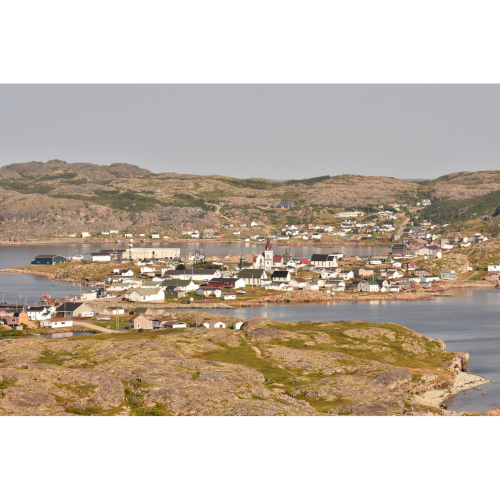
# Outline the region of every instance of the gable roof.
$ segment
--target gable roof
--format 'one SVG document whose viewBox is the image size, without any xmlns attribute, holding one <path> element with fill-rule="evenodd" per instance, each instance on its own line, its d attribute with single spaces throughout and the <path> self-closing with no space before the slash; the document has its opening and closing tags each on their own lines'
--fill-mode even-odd
<svg viewBox="0 0 500 500">
<path fill-rule="evenodd" d="M 187 286 L 194 282 L 193 281 L 189 279 L 190 280 L 174 279 L 166 279 L 162 282 L 161 286 Z"/>
<path fill-rule="evenodd" d="M 333 261 L 335 258 L 335 256 L 327 254 L 313 254 L 311 258 L 311 262 L 315 261 L 324 262 L 329 261 Z"/>
<path fill-rule="evenodd" d="M 258 277 L 258 278 L 262 277 L 265 272 L 264 270 L 260 269 L 243 269 L 238 273 L 238 277 L 241 278 L 249 278 Z"/>
<path fill-rule="evenodd" d="M 85 305 L 87 305 L 90 309 L 94 309 L 86 303 L 84 302 L 66 302 L 62 304 L 57 308 L 58 313 L 59 312 L 71 312 L 77 310 L 80 306 Z"/>
<path fill-rule="evenodd" d="M 275 270 L 272 275 L 272 278 L 281 277 L 285 278 L 290 274 L 289 271 L 287 271 Z"/>
<path fill-rule="evenodd" d="M 134 291 L 143 296 L 151 295 L 155 295 L 159 293 L 157 292 L 164 291 L 160 288 L 134 288 L 130 290 L 132 290 L 131 294 Z"/>
</svg>

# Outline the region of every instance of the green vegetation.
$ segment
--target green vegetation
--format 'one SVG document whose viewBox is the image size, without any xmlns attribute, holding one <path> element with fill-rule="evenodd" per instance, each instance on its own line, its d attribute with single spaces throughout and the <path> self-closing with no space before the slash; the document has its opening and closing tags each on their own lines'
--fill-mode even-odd
<svg viewBox="0 0 500 500">
<path fill-rule="evenodd" d="M 291 185 L 300 184 L 311 185 L 331 179 L 332 179 L 332 176 L 328 175 L 324 175 L 326 176 L 320 176 L 306 179 L 292 180 L 285 181 L 284 184 Z"/>
<path fill-rule="evenodd" d="M 457 200 L 442 200 L 432 199 L 432 205 L 425 207 L 422 211 L 423 218 L 439 223 L 449 223 L 473 219 L 478 217 L 485 216 L 498 215 L 496 210 L 500 203 L 500 189 L 486 194 L 465 199 Z"/>
<path fill-rule="evenodd" d="M 6 380 L 4 379 L 0 381 L 0 390 L 7 389 L 5 388 L 11 387 L 16 385 L 18 383 L 14 380 Z"/>
<path fill-rule="evenodd" d="M 262 190 L 269 190 L 278 187 L 283 184 L 281 182 L 275 181 L 255 179 L 233 179 L 226 178 L 222 179 L 217 179 L 226 183 L 238 188 L 244 188 Z"/>
<path fill-rule="evenodd" d="M 84 416 L 101 415 L 105 412 L 102 408 L 93 406 L 88 406 L 90 407 L 82 408 L 66 408 L 65 412 L 73 414 Z"/>
</svg>

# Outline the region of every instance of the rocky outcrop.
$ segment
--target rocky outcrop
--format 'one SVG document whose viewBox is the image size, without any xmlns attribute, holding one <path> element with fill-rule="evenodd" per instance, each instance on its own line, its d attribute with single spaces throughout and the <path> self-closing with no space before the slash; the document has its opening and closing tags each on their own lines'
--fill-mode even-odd
<svg viewBox="0 0 500 500">
<path fill-rule="evenodd" d="M 376 384 L 392 389 L 400 387 L 404 384 L 409 382 L 412 380 L 412 376 L 411 372 L 405 369 L 399 368 L 394 369 L 382 372 L 376 375 L 374 379 Z"/>
</svg>

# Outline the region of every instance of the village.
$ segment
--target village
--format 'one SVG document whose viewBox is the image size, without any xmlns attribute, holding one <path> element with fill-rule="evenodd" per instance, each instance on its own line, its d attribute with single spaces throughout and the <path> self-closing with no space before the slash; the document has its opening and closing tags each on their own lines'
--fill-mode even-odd
<svg viewBox="0 0 500 500">
<path fill-rule="evenodd" d="M 36 306 L 25 304 L 0 304 L 0 327 L 20 331 L 45 331 L 87 326 L 103 330 L 185 328 L 187 324 L 165 314 L 162 309 L 199 307 L 216 308 L 250 306 L 257 300 L 266 301 L 291 292 L 316 293 L 315 297 L 329 300 L 373 294 L 408 294 L 431 291 L 433 287 L 464 278 L 463 272 L 478 274 L 471 265 L 459 270 L 438 265 L 446 254 L 456 249 L 480 245 L 489 239 L 479 234 L 441 238 L 436 235 L 443 228 L 437 225 L 405 227 L 405 219 L 392 234 L 390 252 L 363 258 L 346 256 L 338 252 L 313 253 L 309 258 L 294 258 L 288 250 L 280 254 L 272 246 L 279 238 L 300 236 L 304 231 L 315 229 L 311 237 L 319 237 L 330 228 L 308 225 L 301 231 L 292 224 L 266 237 L 264 250 L 256 254 L 228 258 L 207 257 L 198 251 L 182 257 L 180 248 L 135 246 L 132 237 L 127 248 L 92 252 L 86 270 L 90 271 L 93 265 L 109 265 L 109 272 L 100 279 L 84 279 L 83 284 L 92 285 L 90 290 L 57 299 L 45 294 Z M 83 256 L 64 257 L 60 255 L 44 254 L 35 256 L 30 267 L 32 272 L 49 266 L 53 269 L 61 266 L 82 262 Z M 345 218 L 340 225 L 343 234 L 362 229 L 368 233 L 381 228 Z M 490 263 L 484 276 L 485 281 L 499 281 L 500 264 Z M 206 328 L 241 328 L 241 321 L 233 324 L 204 322 Z M 205 230 L 202 237 L 214 236 L 213 230 Z M 353 217 L 363 216 L 362 212 L 341 214 Z M 255 221 L 243 221 L 241 225 L 256 226 Z M 293 301 L 301 301 L 301 293 L 293 295 Z M 396 229 L 386 223 L 381 230 Z"/>
</svg>

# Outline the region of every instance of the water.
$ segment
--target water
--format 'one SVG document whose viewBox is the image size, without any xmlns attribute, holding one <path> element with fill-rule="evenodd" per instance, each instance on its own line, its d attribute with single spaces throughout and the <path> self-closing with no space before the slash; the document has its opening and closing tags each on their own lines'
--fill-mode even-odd
<svg viewBox="0 0 500 500">
<path fill-rule="evenodd" d="M 461 393 L 448 401 L 448 409 L 455 411 L 466 411 L 483 412 L 500 405 L 500 325 L 498 321 L 498 308 L 500 304 L 500 292 L 493 290 L 458 289 L 453 292 L 454 297 L 440 297 L 434 300 L 420 301 L 388 301 L 384 300 L 364 301 L 333 301 L 329 303 L 315 304 L 285 305 L 217 311 L 212 309 L 200 310 L 209 313 L 219 312 L 224 315 L 235 316 L 246 319 L 257 316 L 283 321 L 324 321 L 357 320 L 380 323 L 391 322 L 403 325 L 413 330 L 433 338 L 439 338 L 446 343 L 448 351 L 457 352 L 466 352 L 470 354 L 469 372 L 486 377 L 492 382 L 486 385 L 480 390 L 468 390 L 465 394 Z M 481 395 L 485 391 L 490 395 Z"/>
<path fill-rule="evenodd" d="M 0 269 L 6 269 L 11 267 L 28 265 L 38 254 L 59 254 L 65 257 L 83 254 L 85 259 L 90 259 L 90 253 L 102 249 L 108 249 L 127 248 L 127 243 L 118 244 L 114 243 L 77 243 L 73 244 L 35 245 L 0 245 Z M 181 248 L 181 255 L 186 255 L 190 251 L 200 250 L 208 257 L 216 256 L 220 258 L 228 255 L 237 256 L 243 254 L 263 252 L 264 244 L 242 243 L 230 243 L 210 241 L 197 241 L 193 240 L 179 243 L 156 243 L 145 245 L 135 242 L 135 246 Z M 372 246 L 360 245 L 353 245 L 330 248 L 308 247 L 289 247 L 292 254 L 296 258 L 309 257 L 314 253 L 340 252 L 345 255 L 362 257 L 390 252 L 390 247 L 383 245 Z M 274 246 L 275 254 L 282 254 L 289 248 L 285 246 Z"/>
</svg>

